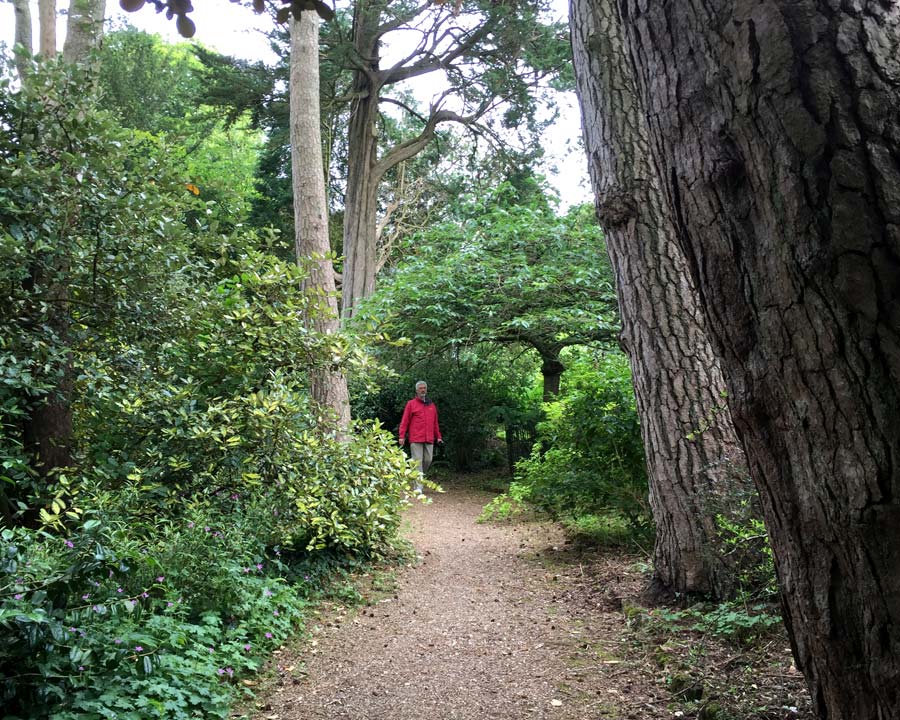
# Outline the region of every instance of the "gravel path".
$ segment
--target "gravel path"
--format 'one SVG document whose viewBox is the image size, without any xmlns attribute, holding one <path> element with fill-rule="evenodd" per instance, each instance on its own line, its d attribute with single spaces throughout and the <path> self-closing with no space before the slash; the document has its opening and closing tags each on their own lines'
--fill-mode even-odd
<svg viewBox="0 0 900 720">
<path fill-rule="evenodd" d="M 596 688 L 597 668 L 578 667 L 586 647 L 597 640 L 569 613 L 549 556 L 559 552 L 563 539 L 552 525 L 532 523 L 523 525 L 481 525 L 474 522 L 490 495 L 458 487 L 445 494 L 435 494 L 431 505 L 418 504 L 408 511 L 409 533 L 422 561 L 400 572 L 396 595 L 345 619 L 333 618 L 313 630 L 312 645 L 289 652 L 281 661 L 292 665 L 257 718 L 325 718 L 362 720 L 562 718 L 607 718 L 602 707 L 617 690 Z M 291 652 L 302 653 L 302 662 L 290 657 Z M 296 666 L 306 671 L 297 676 Z"/>
<path fill-rule="evenodd" d="M 357 609 L 325 608 L 305 638 L 274 653 L 275 681 L 257 700 L 255 720 L 544 720 L 649 720 L 726 717 L 711 709 L 720 702 L 732 704 L 731 716 L 754 720 L 800 720 L 811 717 L 801 675 L 792 667 L 785 637 L 768 638 L 757 651 L 714 642 L 710 637 L 657 635 L 638 626 L 626 630 L 623 606 L 633 607 L 646 581 L 634 564 L 637 558 L 615 551 L 581 554 L 567 546 L 557 527 L 547 523 L 477 524 L 476 519 L 492 495 L 449 484 L 445 494 L 434 494 L 432 505 L 417 504 L 408 510 L 406 532 L 419 553 L 420 561 L 396 572 L 396 587 L 372 593 L 372 604 Z M 667 686 L 669 678 L 681 673 L 706 690 L 701 701 L 678 700 Z"/>
</svg>

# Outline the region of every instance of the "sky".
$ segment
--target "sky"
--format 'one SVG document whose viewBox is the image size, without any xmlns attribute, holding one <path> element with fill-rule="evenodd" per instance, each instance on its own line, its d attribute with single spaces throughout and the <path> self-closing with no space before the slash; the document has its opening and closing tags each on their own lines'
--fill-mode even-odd
<svg viewBox="0 0 900 720">
<path fill-rule="evenodd" d="M 268 15 L 257 15 L 248 8 L 237 6 L 227 0 L 194 0 L 195 10 L 189 14 L 196 24 L 197 32 L 193 39 L 224 54 L 247 59 L 274 63 L 277 59 L 261 32 L 271 26 L 272 20 Z M 591 201 L 590 183 L 587 177 L 586 158 L 577 139 L 581 137 L 580 116 L 574 95 L 560 96 L 560 118 L 543 134 L 542 145 L 547 153 L 547 161 L 543 169 L 550 183 L 559 194 L 564 208 L 577 203 Z M 171 42 L 184 41 L 176 32 L 174 21 L 167 20 L 164 13 L 157 14 L 149 3 L 137 13 L 127 13 L 119 9 L 117 0 L 107 0 L 107 13 L 113 23 L 125 21 L 142 30 L 160 35 Z M 7 0 L 0 0 L 0 41 L 9 46 L 13 38 L 14 18 L 12 4 Z M 555 16 L 560 19 L 566 17 L 567 7 L 566 0 L 552 0 Z M 65 18 L 60 18 L 58 41 L 61 47 L 65 34 Z M 37 0 L 32 0 L 32 16 L 35 23 L 37 16 Z M 65 7 L 65 0 L 59 0 L 60 7 Z"/>
</svg>

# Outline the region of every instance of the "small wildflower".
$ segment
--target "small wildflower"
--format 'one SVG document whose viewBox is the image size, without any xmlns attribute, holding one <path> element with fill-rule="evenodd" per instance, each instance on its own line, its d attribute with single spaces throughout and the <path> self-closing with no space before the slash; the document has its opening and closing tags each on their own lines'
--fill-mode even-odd
<svg viewBox="0 0 900 720">
<path fill-rule="evenodd" d="M 85 667 L 83 666 L 79 666 L 78 669 L 80 671 L 84 671 L 85 669 Z"/>
<path fill-rule="evenodd" d="M 232 677 L 234 673 L 233 668 L 229 667 L 228 666 L 225 670 L 229 677 Z"/>
<path fill-rule="evenodd" d="M 188 527 L 189 529 L 194 527 L 195 525 L 196 524 L 192 521 L 191 520 L 188 524 Z"/>
<path fill-rule="evenodd" d="M 86 601 L 90 599 L 90 595 L 88 594 L 83 594 L 81 597 L 82 600 Z"/>
<path fill-rule="evenodd" d="M 174 603 L 170 601 L 168 601 L 166 605 L 168 607 L 173 607 L 174 605 Z"/>
<path fill-rule="evenodd" d="M 144 648 L 140 645 L 138 645 L 134 647 L 135 652 L 143 652 Z"/>
<path fill-rule="evenodd" d="M 122 644 L 123 640 L 120 638 L 115 638 L 114 640 L 114 644 Z"/>
<path fill-rule="evenodd" d="M 70 548 L 74 548 L 74 543 L 70 540 L 66 540 L 65 543 L 66 546 Z"/>
<path fill-rule="evenodd" d="M 165 576 L 159 576 L 157 577 L 156 578 L 156 582 L 160 583 L 164 582 L 165 578 Z"/>
<path fill-rule="evenodd" d="M 232 501 L 233 500 L 235 500 L 239 499 L 239 495 L 237 493 L 233 493 L 231 496 Z"/>
<path fill-rule="evenodd" d="M 263 566 L 263 564 L 261 563 L 257 563 L 256 565 L 256 569 L 258 570 L 262 570 Z"/>
<path fill-rule="evenodd" d="M 269 597 L 272 596 L 272 592 L 268 589 L 265 589 L 264 591 L 264 595 L 265 597 Z"/>
<path fill-rule="evenodd" d="M 212 653 L 216 652 L 215 651 L 214 647 L 210 646 L 209 648 L 209 652 Z"/>
<path fill-rule="evenodd" d="M 243 573 L 245 573 L 245 574 L 250 572 L 250 568 L 248 567 L 244 567 L 243 569 Z"/>
<path fill-rule="evenodd" d="M 15 600 L 19 600 L 23 599 L 24 595 L 23 593 L 17 593 L 13 596 Z"/>
<path fill-rule="evenodd" d="M 204 529 L 205 532 L 210 532 L 211 530 L 210 526 L 205 526 Z"/>
<path fill-rule="evenodd" d="M 101 612 L 101 606 L 99 605 L 93 605 L 92 608 L 93 611 L 97 613 Z"/>
<path fill-rule="evenodd" d="M 73 632 L 77 632 L 77 628 L 73 627 L 69 627 L 69 631 L 75 633 Z"/>
<path fill-rule="evenodd" d="M 122 587 L 118 587 L 117 590 L 118 593 L 122 593 L 123 592 L 123 588 Z"/>
<path fill-rule="evenodd" d="M 267 632 L 266 631 L 265 636 L 267 639 L 272 639 L 273 635 L 271 632 Z"/>
<path fill-rule="evenodd" d="M 141 594 L 142 599 L 143 598 L 149 598 L 149 594 L 146 591 Z"/>
<path fill-rule="evenodd" d="M 280 614 L 278 610 L 277 609 L 273 611 L 273 615 L 277 617 Z"/>
<path fill-rule="evenodd" d="M 244 650 L 249 652 L 251 649 L 251 644 L 249 643 L 247 643 L 243 645 L 244 649 Z"/>
<path fill-rule="evenodd" d="M 225 669 L 221 668 L 217 669 L 217 674 L 220 675 L 220 676 L 225 674 Z"/>
</svg>

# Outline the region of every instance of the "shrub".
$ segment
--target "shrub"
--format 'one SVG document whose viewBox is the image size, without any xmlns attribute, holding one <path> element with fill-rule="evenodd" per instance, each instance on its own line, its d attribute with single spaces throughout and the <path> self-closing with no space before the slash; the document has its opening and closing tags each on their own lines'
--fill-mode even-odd
<svg viewBox="0 0 900 720">
<path fill-rule="evenodd" d="M 564 377 L 565 385 L 559 400 L 545 405 L 545 418 L 538 426 L 538 441 L 530 456 L 517 464 L 515 481 L 521 497 L 560 518 L 568 518 L 571 525 L 581 516 L 622 516 L 635 533 L 645 535 L 649 532 L 650 522 L 646 500 L 647 482 L 639 424 L 626 360 L 619 352 L 577 356 Z"/>
</svg>

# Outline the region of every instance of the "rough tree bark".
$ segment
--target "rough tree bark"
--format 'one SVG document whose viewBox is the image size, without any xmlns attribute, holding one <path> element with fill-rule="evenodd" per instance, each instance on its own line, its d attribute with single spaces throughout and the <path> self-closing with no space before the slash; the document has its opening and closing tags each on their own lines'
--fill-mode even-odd
<svg viewBox="0 0 900 720">
<path fill-rule="evenodd" d="M 683 255 L 678 248 L 648 156 L 647 134 L 637 103 L 633 77 L 624 61 L 622 28 L 615 4 L 609 0 L 572 0 L 570 18 L 576 74 L 590 173 L 617 287 L 622 325 L 621 344 L 629 357 L 646 454 L 652 513 L 657 530 L 654 554 L 654 587 L 665 592 L 703 593 L 725 598 L 735 589 L 737 569 L 725 553 L 714 522 L 716 513 L 726 514 L 739 503 L 734 495 L 747 495 L 752 488 L 744 456 L 724 400 L 725 385 L 710 343 Z"/>
<path fill-rule="evenodd" d="M 290 125 L 295 226 L 295 248 L 298 264 L 310 259 L 310 275 L 303 285 L 306 290 L 319 296 L 320 301 L 306 322 L 317 331 L 328 334 L 336 332 L 340 325 L 328 232 L 328 218 L 321 138 L 319 90 L 319 17 L 314 11 L 303 11 L 299 21 L 291 20 Z M 314 371 L 310 380 L 312 399 L 333 413 L 340 434 L 345 434 L 350 424 L 349 392 L 345 376 L 337 370 L 324 369 Z"/>
<path fill-rule="evenodd" d="M 63 50 L 63 56 L 66 61 L 71 62 L 83 61 L 91 50 L 99 47 L 102 39 L 106 0 L 71 0 L 68 15 L 66 38 Z"/>
<path fill-rule="evenodd" d="M 785 617 L 797 661 L 808 681 L 818 715 L 829 720 L 887 720 L 900 717 L 900 363 L 900 101 L 900 7 L 894 2 L 787 0 L 681 0 L 677 3 L 618 0 L 642 107 L 648 120 L 653 160 L 727 380 L 731 411 L 759 489 L 780 578 Z"/>
</svg>

